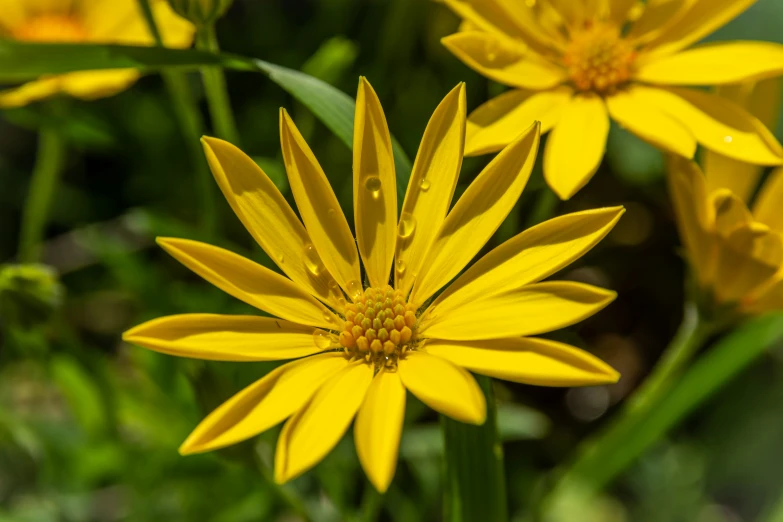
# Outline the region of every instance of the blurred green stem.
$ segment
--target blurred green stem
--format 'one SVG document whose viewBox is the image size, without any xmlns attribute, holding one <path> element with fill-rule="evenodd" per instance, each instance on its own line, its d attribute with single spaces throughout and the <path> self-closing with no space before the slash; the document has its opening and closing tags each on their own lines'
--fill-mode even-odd
<svg viewBox="0 0 783 522">
<path fill-rule="evenodd" d="M 453 522 L 505 522 L 508 518 L 502 444 L 500 440 L 497 428 L 496 407 L 491 378 L 478 375 L 476 378 L 486 398 L 487 414 L 485 423 L 480 426 L 470 425 L 442 416 L 441 421 L 445 445 L 446 475 L 446 500 L 444 521 Z"/>
<path fill-rule="evenodd" d="M 53 196 L 59 181 L 64 166 L 65 154 L 65 141 L 57 129 L 45 126 L 40 129 L 39 136 L 37 154 L 29 188 L 23 211 L 18 256 L 19 261 L 23 263 L 31 263 L 39 261 L 43 237 L 49 214 Z"/>
<path fill-rule="evenodd" d="M 189 86 L 185 74 L 174 70 L 164 70 L 161 74 L 168 93 L 196 174 L 200 203 L 199 213 L 201 220 L 201 229 L 207 238 L 214 235 L 218 226 L 215 197 L 215 187 L 200 144 L 200 139 L 203 134 L 204 123 L 196 101 Z M 143 11 L 150 31 L 159 47 L 164 46 L 149 0 L 138 0 Z"/>
<path fill-rule="evenodd" d="M 203 67 L 201 72 L 210 113 L 215 131 L 220 138 L 239 146 L 239 136 L 230 103 L 224 72 L 220 67 Z M 218 53 L 220 49 L 213 24 L 208 24 L 198 29 L 196 45 L 198 49 Z"/>
<path fill-rule="evenodd" d="M 538 196 L 535 201 L 532 211 L 525 224 L 525 228 L 529 228 L 545 221 L 553 217 L 556 211 L 559 201 L 558 197 L 546 184 L 535 194 Z"/>
<path fill-rule="evenodd" d="M 545 510 L 558 505 L 562 499 L 575 492 L 588 496 L 598 492 L 610 482 L 620 470 L 613 472 L 610 467 L 604 466 L 604 472 L 597 475 L 592 471 L 604 465 L 615 450 L 622 445 L 629 433 L 656 408 L 688 363 L 714 330 L 713 324 L 704 320 L 695 303 L 687 302 L 684 309 L 683 320 L 677 332 L 650 375 L 629 398 L 620 414 L 611 422 L 608 428 L 583 442 L 577 452 L 576 458 L 561 476 L 542 504 Z"/>
</svg>

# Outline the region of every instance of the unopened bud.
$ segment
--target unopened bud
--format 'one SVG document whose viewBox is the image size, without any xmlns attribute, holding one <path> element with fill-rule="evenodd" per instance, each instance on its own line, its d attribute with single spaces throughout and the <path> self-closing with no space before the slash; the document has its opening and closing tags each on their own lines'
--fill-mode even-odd
<svg viewBox="0 0 783 522">
<path fill-rule="evenodd" d="M 232 0 L 168 0 L 169 4 L 175 12 L 198 27 L 213 24 L 220 18 L 221 18 L 234 1 Z"/>
</svg>

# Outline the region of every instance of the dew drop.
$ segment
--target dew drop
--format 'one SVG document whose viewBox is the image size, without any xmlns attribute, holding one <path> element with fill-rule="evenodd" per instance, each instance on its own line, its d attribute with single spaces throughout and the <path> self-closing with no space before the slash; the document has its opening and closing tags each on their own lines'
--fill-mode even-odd
<svg viewBox="0 0 783 522">
<path fill-rule="evenodd" d="M 728 135 L 724 137 L 723 140 L 726 143 L 730 143 L 733 141 L 733 137 Z"/>
<path fill-rule="evenodd" d="M 327 216 L 330 218 L 335 218 L 336 216 L 336 212 L 334 208 L 330 208 L 327 212 Z"/>
<path fill-rule="evenodd" d="M 281 251 L 282 252 L 278 252 L 277 257 L 276 255 L 278 264 L 283 264 L 285 260 L 285 256 L 283 252 Z"/>
<path fill-rule="evenodd" d="M 349 296 L 354 300 L 361 296 L 362 292 L 362 287 L 361 283 L 357 280 L 351 280 L 346 285 Z"/>
<path fill-rule="evenodd" d="M 403 275 L 405 272 L 406 266 L 403 260 L 401 259 L 400 259 L 396 261 L 396 270 L 399 275 Z"/>
<path fill-rule="evenodd" d="M 407 212 L 403 212 L 401 215 L 398 230 L 398 234 L 400 238 L 406 238 L 410 237 L 413 233 L 416 226 L 416 221 L 413 215 Z"/>
<path fill-rule="evenodd" d="M 329 349 L 332 345 L 332 340 L 331 335 L 327 332 L 321 329 L 316 329 L 313 334 L 314 343 L 319 349 L 324 350 Z"/>
<path fill-rule="evenodd" d="M 373 175 L 366 178 L 365 183 L 365 188 L 371 192 L 373 198 L 376 199 L 380 196 L 381 188 L 381 181 L 379 177 Z"/>
<path fill-rule="evenodd" d="M 430 181 L 425 178 L 426 179 L 422 179 L 419 185 L 420 189 L 425 192 L 428 191 L 431 185 Z"/>
<path fill-rule="evenodd" d="M 334 322 L 332 314 L 328 311 L 324 311 L 323 313 L 323 317 L 325 321 L 330 323 Z"/>
<path fill-rule="evenodd" d="M 311 274 L 315 276 L 319 276 L 322 271 L 324 267 L 316 250 L 314 246 L 310 243 L 306 243 L 304 246 L 305 256 L 305 263 L 306 267 Z"/>
</svg>

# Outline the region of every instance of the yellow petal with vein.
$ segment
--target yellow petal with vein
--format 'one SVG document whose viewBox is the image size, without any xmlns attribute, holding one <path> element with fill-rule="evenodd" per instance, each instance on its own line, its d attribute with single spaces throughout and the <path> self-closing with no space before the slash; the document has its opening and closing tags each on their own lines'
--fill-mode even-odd
<svg viewBox="0 0 783 522">
<path fill-rule="evenodd" d="M 572 96 L 573 90 L 565 85 L 550 90 L 538 92 L 517 89 L 506 92 L 481 105 L 469 115 L 467 125 L 465 155 L 470 156 L 499 151 L 516 138 L 521 128 L 525 129 L 534 121 L 541 122 L 541 134 L 548 132 L 558 122 L 562 110 Z"/>
<path fill-rule="evenodd" d="M 474 31 L 457 33 L 443 38 L 442 43 L 458 58 L 465 64 L 484 76 L 503 84 L 515 87 L 537 90 L 552 88 L 566 81 L 567 77 L 566 70 L 537 55 L 520 43 L 491 33 Z"/>
<path fill-rule="evenodd" d="M 443 359 L 421 351 L 407 353 L 398 363 L 398 371 L 405 387 L 419 399 L 433 409 L 458 421 L 479 425 L 486 421 L 486 403 L 483 393 L 473 377 L 469 372 Z"/>
<path fill-rule="evenodd" d="M 363 468 L 369 479 L 379 492 L 384 493 L 388 488 L 393 478 L 396 469 L 400 439 L 402 431 L 405 409 L 406 393 L 398 372 L 381 371 L 374 378 L 357 415 L 355 426 L 355 443 L 358 456 Z"/>
<path fill-rule="evenodd" d="M 322 351 L 314 342 L 314 328 L 279 319 L 254 316 L 240 316 L 209 314 L 181 314 L 155 319 L 134 327 L 123 334 L 123 340 L 159 352 L 177 356 L 208 360 L 235 361 L 269 361 L 302 357 Z"/>
<path fill-rule="evenodd" d="M 537 122 L 524 133 L 497 155 L 472 183 L 447 216 L 428 253 L 409 300 L 419 306 L 461 271 L 464 266 L 474 257 L 495 232 L 517 201 L 530 175 L 535 161 L 539 140 L 539 125 Z"/>
<path fill-rule="evenodd" d="M 411 288 L 434 239 L 446 216 L 457 182 L 462 163 L 465 135 L 466 102 L 464 84 L 459 83 L 440 103 L 433 113 L 425 130 L 413 167 L 401 213 L 397 243 L 395 275 L 396 287 L 407 294 Z"/>
<path fill-rule="evenodd" d="M 263 249 L 288 277 L 324 302 L 329 302 L 334 308 L 339 306 L 335 292 L 329 291 L 336 283 L 324 266 L 313 246 L 307 232 L 276 186 L 253 160 L 234 145 L 216 138 L 204 137 L 202 143 L 208 163 L 219 186 L 233 210 L 248 231 Z"/>
<path fill-rule="evenodd" d="M 636 97 L 636 89 L 632 86 L 606 98 L 607 107 L 611 118 L 628 130 L 657 147 L 669 152 L 688 158 L 692 158 L 696 150 L 697 145 L 695 137 L 683 124 L 657 107 L 644 103 L 643 99 Z"/>
<path fill-rule="evenodd" d="M 698 41 L 724 25 L 740 14 L 757 0 L 696 0 L 686 3 L 686 9 L 672 24 L 667 26 L 665 31 L 659 32 L 656 37 L 647 43 L 644 54 L 659 56 L 672 54 Z"/>
<path fill-rule="evenodd" d="M 534 335 L 552 331 L 577 323 L 593 315 L 605 307 L 617 297 L 615 292 L 585 284 L 572 282 L 543 282 L 524 286 L 464 303 L 447 313 L 441 314 L 437 306 L 430 306 L 420 320 L 418 334 L 424 338 L 455 340 L 475 340 Z"/>
<path fill-rule="evenodd" d="M 180 448 L 180 454 L 200 453 L 231 445 L 254 436 L 281 422 L 303 407 L 316 391 L 327 379 L 346 367 L 348 363 L 342 354 L 327 353 L 291 362 L 279 367 L 235 395 L 225 402 L 206 417 L 187 438 Z"/>
<path fill-rule="evenodd" d="M 475 300 L 514 289 L 523 285 L 536 282 L 551 275 L 579 258 L 592 248 L 609 233 L 625 211 L 621 206 L 573 213 L 557 217 L 526 230 L 497 247 L 478 261 L 448 287 L 430 306 L 445 314 Z"/>
<path fill-rule="evenodd" d="M 232 252 L 207 244 L 189 240 L 172 238 L 157 238 L 158 244 L 179 261 L 200 276 L 227 293 L 270 314 L 296 323 L 333 329 L 338 327 L 343 323 L 332 312 L 303 289 L 288 279 L 266 268 Z"/>
<path fill-rule="evenodd" d="M 388 284 L 395 248 L 397 216 L 397 197 L 395 171 L 390 134 L 384 113 L 377 95 L 367 80 L 362 76 L 358 89 L 354 125 L 353 158 L 353 186 L 355 223 L 357 243 L 371 287 L 381 287 Z"/>
<path fill-rule="evenodd" d="M 780 208 L 783 203 L 783 168 L 779 168 L 772 171 L 763 184 L 757 197 L 753 209 L 753 214 L 756 220 L 768 226 L 779 233 L 783 234 L 783 209 Z"/>
<path fill-rule="evenodd" d="M 576 95 L 562 110 L 561 115 L 548 140 L 544 154 L 544 175 L 548 184 L 561 199 L 567 200 L 586 184 L 599 167 L 604 154 L 609 128 L 609 120 L 604 102 L 600 97 L 592 95 Z"/>
<path fill-rule="evenodd" d="M 425 350 L 429 353 L 477 373 L 509 381 L 541 386 L 579 386 L 604 384 L 617 382 L 619 375 L 614 369 L 596 357 L 580 349 L 558 342 L 544 339 L 519 337 L 504 339 L 461 342 L 455 341 L 429 340 L 425 345 Z"/>
<path fill-rule="evenodd" d="M 705 45 L 672 55 L 650 60 L 639 67 L 634 76 L 636 80 L 648 83 L 664 85 L 685 85 L 692 86 L 725 84 L 751 81 L 780 75 L 783 70 L 783 45 L 769 42 L 750 41 L 746 42 L 724 42 Z"/>
<path fill-rule="evenodd" d="M 358 285 L 361 285 L 359 257 L 353 236 L 333 190 L 320 165 L 288 114 L 284 109 L 280 109 L 280 131 L 282 151 L 290 186 L 306 229 L 318 254 L 326 267 L 342 288 L 353 298 Z"/>
<path fill-rule="evenodd" d="M 659 108 L 677 120 L 689 129 L 699 143 L 710 149 L 732 158 L 751 163 L 776 165 L 783 163 L 783 148 L 765 126 L 756 118 L 736 104 L 719 96 L 691 89 L 681 88 L 661 88 L 639 86 L 634 89 L 639 100 Z"/>
<path fill-rule="evenodd" d="M 308 404 L 287 421 L 283 428 L 278 440 L 275 458 L 275 482 L 283 483 L 300 475 L 321 461 L 341 439 L 359 408 L 373 379 L 373 367 L 362 361 L 356 361 L 334 375 L 317 391 Z"/>
</svg>

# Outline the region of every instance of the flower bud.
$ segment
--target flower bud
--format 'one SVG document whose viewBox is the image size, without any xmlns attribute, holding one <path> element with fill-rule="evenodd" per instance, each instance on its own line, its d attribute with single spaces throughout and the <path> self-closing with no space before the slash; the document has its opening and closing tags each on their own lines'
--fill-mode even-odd
<svg viewBox="0 0 783 522">
<path fill-rule="evenodd" d="M 215 23 L 227 10 L 233 2 L 233 0 L 168 0 L 169 3 L 173 10 L 181 16 L 199 27 Z"/>
</svg>

